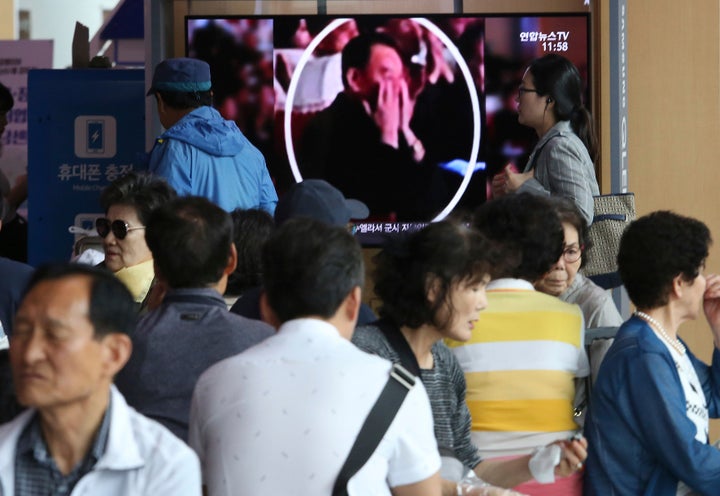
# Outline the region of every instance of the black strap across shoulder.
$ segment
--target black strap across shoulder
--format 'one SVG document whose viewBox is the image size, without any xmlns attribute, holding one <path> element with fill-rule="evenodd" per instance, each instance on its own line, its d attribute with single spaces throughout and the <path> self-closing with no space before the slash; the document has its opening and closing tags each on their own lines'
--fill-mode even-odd
<svg viewBox="0 0 720 496">
<path fill-rule="evenodd" d="M 533 157 L 530 168 L 527 170 L 534 170 L 536 165 L 537 160 L 540 155 L 541 152 L 548 143 L 553 139 L 560 135 L 555 135 L 550 138 L 544 143 L 534 152 Z"/>
<path fill-rule="evenodd" d="M 420 377 L 420 368 L 416 357 L 405 338 L 398 327 L 385 319 L 380 319 L 372 324 L 378 327 L 386 337 L 391 346 L 399 356 L 401 365 L 415 376 Z"/>
<path fill-rule="evenodd" d="M 347 496 L 347 483 L 365 464 L 374 452 L 395 417 L 407 394 L 414 385 L 416 380 L 414 376 L 399 364 L 394 364 L 390 372 L 390 376 L 384 388 L 367 417 L 335 482 L 332 494 L 334 496 Z"/>
</svg>

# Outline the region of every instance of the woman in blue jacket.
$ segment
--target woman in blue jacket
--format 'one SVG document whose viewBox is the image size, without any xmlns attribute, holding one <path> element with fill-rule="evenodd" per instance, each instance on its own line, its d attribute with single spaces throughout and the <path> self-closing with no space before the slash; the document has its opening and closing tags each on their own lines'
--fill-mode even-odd
<svg viewBox="0 0 720 496">
<path fill-rule="evenodd" d="M 720 417 L 720 276 L 702 274 L 711 239 L 708 228 L 700 221 L 664 211 L 650 214 L 631 224 L 622 238 L 618 259 L 621 278 L 637 311 L 620 329 L 602 364 L 593 390 L 585 431 L 589 446 L 585 482 L 585 495 L 636 495 L 669 496 L 695 494 L 720 495 L 720 451 L 708 443 L 708 418 Z M 697 359 L 677 336 L 677 330 L 683 322 L 697 318 L 702 306 L 715 342 L 711 367 Z"/>
</svg>

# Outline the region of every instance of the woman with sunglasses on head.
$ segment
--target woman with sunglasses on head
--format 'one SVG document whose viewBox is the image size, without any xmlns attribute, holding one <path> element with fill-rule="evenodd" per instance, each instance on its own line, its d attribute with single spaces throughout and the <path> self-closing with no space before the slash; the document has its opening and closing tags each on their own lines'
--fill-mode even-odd
<svg viewBox="0 0 720 496">
<path fill-rule="evenodd" d="M 552 198 L 552 205 L 562 224 L 564 232 L 564 246 L 563 253 L 550 271 L 534 284 L 536 289 L 550 295 L 556 296 L 566 302 L 576 304 L 580 307 L 583 313 L 586 329 L 602 327 L 617 327 L 621 325 L 623 320 L 612 299 L 606 291 L 578 272 L 585 262 L 583 253 L 589 246 L 590 241 L 588 235 L 587 224 L 571 200 L 564 198 Z"/>
<path fill-rule="evenodd" d="M 136 301 L 141 307 L 147 296 L 154 280 L 154 272 L 152 254 L 145 241 L 145 224 L 152 211 L 176 197 L 174 189 L 163 179 L 146 174 L 139 174 L 131 172 L 111 183 L 101 194 L 100 202 L 106 216 L 96 220 L 96 230 L 103 239 L 105 254 L 104 266 L 110 270 L 128 287 Z"/>
<path fill-rule="evenodd" d="M 512 166 L 508 166 L 494 177 L 492 183 L 493 196 L 497 196 L 518 191 L 562 196 L 572 199 L 588 225 L 592 223 L 593 213 L 593 197 L 600 194 L 593 163 L 597 158 L 597 139 L 594 132 L 591 116 L 582 101 L 583 86 L 578 70 L 568 59 L 556 54 L 550 54 L 533 61 L 525 72 L 516 97 L 519 123 L 534 129 L 540 138 L 531 155 L 522 173 L 514 172 Z"/>
</svg>

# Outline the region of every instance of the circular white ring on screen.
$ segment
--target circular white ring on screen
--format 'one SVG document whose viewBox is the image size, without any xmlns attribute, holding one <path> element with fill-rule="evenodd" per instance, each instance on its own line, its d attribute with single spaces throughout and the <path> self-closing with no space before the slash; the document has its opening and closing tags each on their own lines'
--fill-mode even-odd
<svg viewBox="0 0 720 496">
<path fill-rule="evenodd" d="M 466 62 L 455 45 L 442 30 L 426 18 L 410 18 L 414 21 L 422 25 L 441 40 L 455 59 L 465 79 L 470 97 L 473 114 L 473 122 L 474 130 L 470 158 L 463 179 L 454 196 L 447 205 L 431 222 L 443 220 L 455 207 L 464 193 L 475 169 L 479 148 L 481 130 L 479 101 L 472 76 Z M 291 119 L 294 99 L 300 75 L 315 49 L 326 36 L 337 27 L 353 19 L 342 18 L 331 21 L 311 42 L 303 52 L 293 72 L 285 101 L 284 129 L 285 145 L 291 169 L 296 182 L 301 182 L 303 179 L 299 169 L 293 146 L 291 131 Z"/>
</svg>

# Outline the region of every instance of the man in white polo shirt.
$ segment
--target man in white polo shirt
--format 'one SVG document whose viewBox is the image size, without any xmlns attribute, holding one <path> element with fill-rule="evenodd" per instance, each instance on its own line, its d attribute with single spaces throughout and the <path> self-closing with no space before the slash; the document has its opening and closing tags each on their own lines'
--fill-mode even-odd
<svg viewBox="0 0 720 496">
<path fill-rule="evenodd" d="M 204 483 L 210 496 L 242 494 L 328 496 L 366 418 L 388 380 L 391 363 L 361 351 L 349 342 L 358 316 L 364 272 L 360 247 L 346 230 L 301 217 L 284 223 L 266 244 L 263 255 L 265 291 L 261 304 L 265 319 L 280 326 L 277 334 L 240 354 L 215 364 L 200 377 L 192 400 L 189 441 L 200 456 Z M 439 460 L 428 399 L 420 381 L 416 381 L 374 453 L 347 485 L 348 495 L 440 495 Z"/>
</svg>

